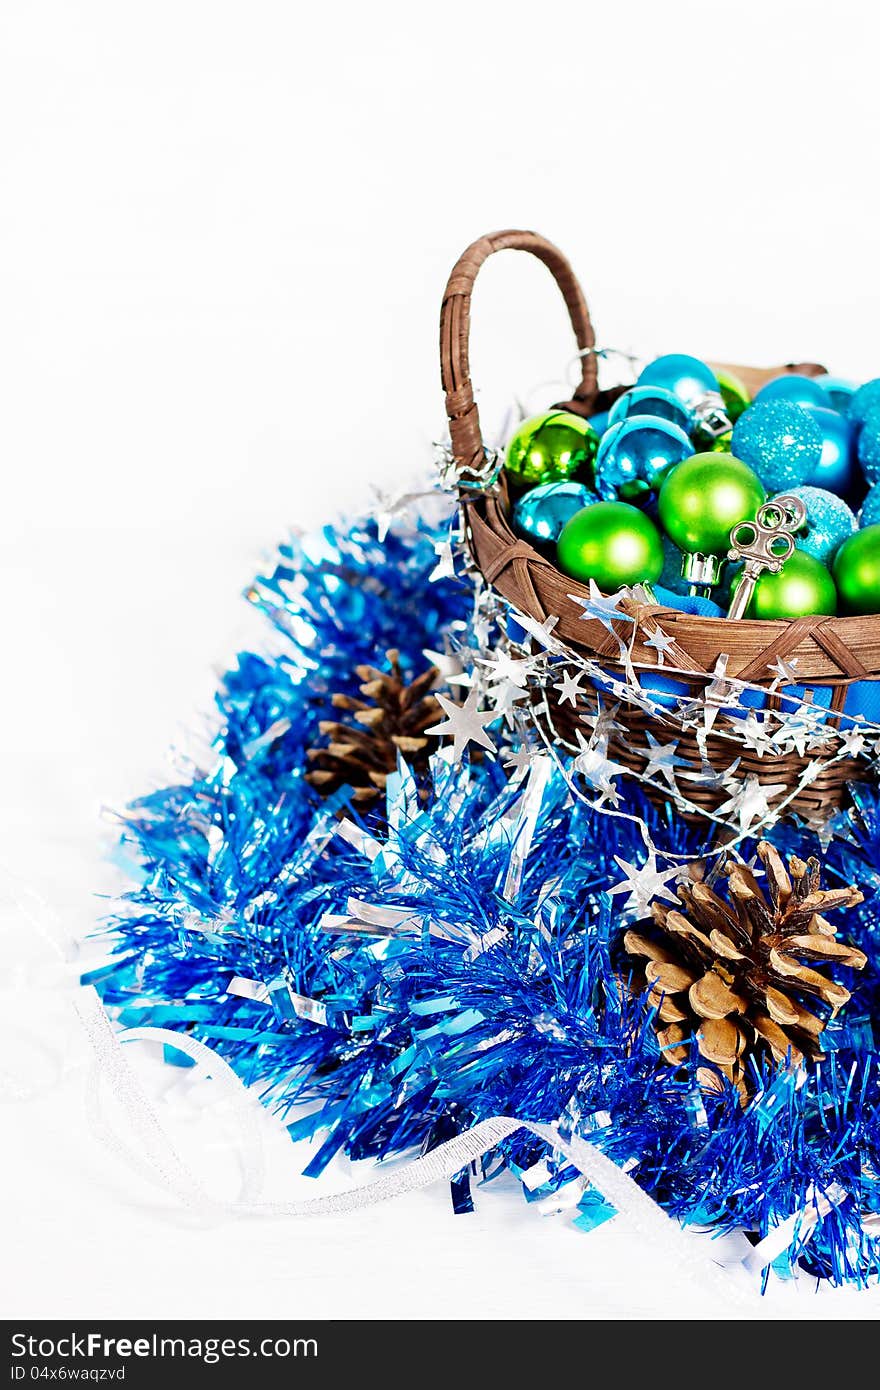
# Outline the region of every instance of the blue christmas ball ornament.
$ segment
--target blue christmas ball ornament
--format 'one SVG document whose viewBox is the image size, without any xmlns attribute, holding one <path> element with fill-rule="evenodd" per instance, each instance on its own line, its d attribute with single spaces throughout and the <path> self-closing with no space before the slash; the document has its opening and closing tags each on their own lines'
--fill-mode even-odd
<svg viewBox="0 0 880 1390">
<path fill-rule="evenodd" d="M 619 497 L 633 501 L 657 489 L 670 468 L 693 454 L 693 446 L 685 431 L 672 422 L 652 417 L 636 415 L 609 426 L 600 442 L 595 461 L 595 488 L 603 499 L 613 500 Z"/>
<path fill-rule="evenodd" d="M 858 516 L 859 526 L 863 528 L 880 523 L 880 482 L 872 486 L 865 498 Z"/>
<path fill-rule="evenodd" d="M 772 379 L 755 396 L 753 404 L 768 402 L 772 400 L 782 400 L 801 405 L 828 406 L 828 397 L 814 379 L 795 373 L 788 373 Z"/>
<path fill-rule="evenodd" d="M 858 437 L 857 452 L 858 459 L 865 477 L 872 485 L 880 481 L 880 402 L 866 412 Z"/>
<path fill-rule="evenodd" d="M 822 451 L 820 460 L 806 481 L 811 485 L 836 493 L 840 496 L 847 495 L 858 481 L 858 472 L 855 447 L 855 429 L 848 419 L 838 411 L 825 406 L 804 406 L 819 428 L 822 438 Z"/>
<path fill-rule="evenodd" d="M 831 408 L 841 412 L 846 411 L 852 396 L 858 387 L 858 383 L 826 373 L 814 379 L 828 397 Z"/>
<path fill-rule="evenodd" d="M 608 423 L 612 425 L 635 416 L 647 416 L 669 421 L 690 435 L 695 423 L 693 414 L 677 396 L 665 388 L 650 386 L 637 386 L 630 389 L 618 398 L 609 412 Z"/>
<path fill-rule="evenodd" d="M 807 512 L 805 529 L 797 536 L 797 547 L 825 564 L 829 564 L 840 545 L 859 528 L 855 514 L 841 498 L 822 488 L 807 485 L 793 488 L 792 493 L 803 501 Z"/>
<path fill-rule="evenodd" d="M 702 360 L 683 354 L 667 354 L 656 359 L 645 367 L 635 384 L 639 387 L 646 386 L 659 387 L 669 391 L 686 405 L 692 407 L 710 393 L 720 394 L 719 382 L 713 371 Z"/>
<path fill-rule="evenodd" d="M 600 438 L 607 428 L 609 423 L 609 411 L 602 411 L 590 417 L 588 422 Z"/>
<path fill-rule="evenodd" d="M 575 513 L 599 499 L 584 485 L 571 481 L 556 481 L 532 488 L 518 498 L 513 510 L 513 521 L 515 530 L 522 535 L 538 543 L 555 543 L 565 525 Z"/>
<path fill-rule="evenodd" d="M 858 388 L 851 397 L 847 407 L 847 415 L 850 420 L 857 428 L 863 425 L 868 414 L 873 407 L 880 405 L 880 377 L 869 381 Z"/>
<path fill-rule="evenodd" d="M 734 456 L 750 466 L 770 493 L 790 490 L 794 486 L 805 483 L 819 465 L 822 454 L 822 436 L 818 426 L 804 407 L 783 399 L 755 402 L 741 415 L 733 429 L 731 451 Z"/>
</svg>

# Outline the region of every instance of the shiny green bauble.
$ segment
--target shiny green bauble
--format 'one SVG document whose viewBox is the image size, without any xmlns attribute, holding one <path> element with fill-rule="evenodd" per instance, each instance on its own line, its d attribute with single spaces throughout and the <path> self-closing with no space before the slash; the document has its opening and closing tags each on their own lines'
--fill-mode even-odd
<svg viewBox="0 0 880 1390">
<path fill-rule="evenodd" d="M 731 372 L 716 371 L 720 393 L 724 402 L 725 412 L 733 424 L 752 402 L 747 389 L 740 379 Z"/>
<path fill-rule="evenodd" d="M 705 452 L 720 453 L 730 453 L 732 440 L 732 430 L 728 430 L 723 433 L 706 446 Z"/>
<path fill-rule="evenodd" d="M 766 497 L 764 488 L 754 471 L 728 452 L 707 452 L 694 455 L 675 466 L 664 479 L 658 498 L 658 508 L 661 523 L 668 536 L 686 553 L 721 554 L 728 550 L 730 529 L 741 521 L 753 519 Z"/>
<path fill-rule="evenodd" d="M 568 521 L 560 534 L 557 546 L 558 563 L 566 574 L 583 582 L 593 579 L 602 591 L 611 593 L 626 585 L 653 582 L 659 578 L 664 560 L 661 537 L 655 525 L 645 514 L 627 503 L 603 501 L 584 508 Z"/>
<path fill-rule="evenodd" d="M 852 535 L 840 546 L 833 563 L 833 573 L 839 596 L 841 613 L 848 615 L 871 614 L 880 613 L 880 524 L 868 526 Z"/>
<path fill-rule="evenodd" d="M 533 486 L 571 479 L 576 475 L 579 481 L 591 487 L 593 479 L 593 465 L 600 438 L 588 421 L 570 412 L 555 410 L 529 418 L 520 424 L 508 442 L 505 453 L 505 471 L 509 479 L 520 487 Z"/>
<path fill-rule="evenodd" d="M 837 611 L 837 593 L 833 579 L 827 568 L 813 556 L 796 548 L 777 574 L 767 572 L 760 574 L 744 617 L 764 620 L 787 619 L 817 615 L 834 615 Z M 734 594 L 741 580 L 741 574 L 736 576 L 731 588 Z"/>
</svg>

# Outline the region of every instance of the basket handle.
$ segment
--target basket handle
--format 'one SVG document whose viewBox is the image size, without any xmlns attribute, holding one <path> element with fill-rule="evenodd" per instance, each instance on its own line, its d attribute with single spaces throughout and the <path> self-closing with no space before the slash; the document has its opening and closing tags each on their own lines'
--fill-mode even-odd
<svg viewBox="0 0 880 1390">
<path fill-rule="evenodd" d="M 553 276 L 564 298 L 581 356 L 581 379 L 571 403 L 586 415 L 598 392 L 597 360 L 594 353 L 595 335 L 583 293 L 568 261 L 558 248 L 534 232 L 511 230 L 484 236 L 467 248 L 453 268 L 444 293 L 440 319 L 440 343 L 441 373 L 454 458 L 462 472 L 478 476 L 484 460 L 484 449 L 477 407 L 470 378 L 469 355 L 470 300 L 477 274 L 488 257 L 501 250 L 512 249 L 530 252 L 545 264 Z"/>
</svg>

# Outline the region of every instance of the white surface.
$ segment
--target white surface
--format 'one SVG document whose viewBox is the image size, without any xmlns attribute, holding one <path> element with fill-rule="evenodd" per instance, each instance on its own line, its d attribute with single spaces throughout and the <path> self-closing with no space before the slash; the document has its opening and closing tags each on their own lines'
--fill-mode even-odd
<svg viewBox="0 0 880 1390">
<path fill-rule="evenodd" d="M 92 893 L 117 881 L 101 858 L 100 804 L 118 805 L 163 779 L 163 749 L 210 704 L 214 674 L 240 642 L 260 639 L 238 592 L 288 522 L 307 523 L 366 500 L 368 484 L 402 480 L 441 429 L 435 321 L 445 273 L 470 238 L 503 225 L 534 225 L 564 246 L 584 280 L 603 343 L 645 351 L 682 349 L 746 362 L 816 356 L 841 373 L 878 374 L 876 14 L 860 3 L 611 6 L 586 3 L 304 6 L 159 0 L 148 6 L 8 0 L 0 16 L 0 175 L 5 207 L 0 233 L 0 454 L 5 482 L 0 537 L 4 647 L 1 855 L 20 905 L 33 890 L 71 934 L 86 931 L 97 915 Z M 82 1116 L 83 1044 L 65 1014 L 56 974 L 33 968 L 48 952 L 5 889 L 3 1004 L 7 1071 L 51 1084 L 7 1109 L 2 1163 L 4 1311 L 10 1315 L 567 1317 L 740 1315 L 611 1224 L 587 1237 L 525 1209 L 512 1189 L 487 1192 L 473 1218 L 453 1218 L 445 1190 L 327 1223 L 245 1222 L 195 1229 L 99 1149 Z M 488 419 L 498 419 L 513 392 L 561 373 L 570 349 L 562 311 L 541 268 L 510 256 L 487 268 L 475 302 L 474 364 Z M 755 1313 L 814 1316 L 818 1305 L 806 1290 L 779 1289 Z M 877 1297 L 831 1294 L 818 1304 L 826 1316 L 877 1316 Z M 310 1191 L 287 1144 L 275 1149 L 274 1190 Z M 63 1050 L 63 1075 L 52 1084 L 28 1027 L 44 1017 L 49 1051 Z"/>
</svg>

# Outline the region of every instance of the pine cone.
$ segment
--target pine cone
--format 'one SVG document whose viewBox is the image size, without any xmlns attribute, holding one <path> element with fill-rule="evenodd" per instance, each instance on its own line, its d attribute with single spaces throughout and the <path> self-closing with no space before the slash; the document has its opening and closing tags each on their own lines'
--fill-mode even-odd
<svg viewBox="0 0 880 1390">
<path fill-rule="evenodd" d="M 305 778 L 325 796 L 345 785 L 354 788 L 354 802 L 366 803 L 383 794 L 388 776 L 396 769 L 398 750 L 415 772 L 424 771 L 438 742 L 425 736 L 425 730 L 443 717 L 438 701 L 428 693 L 438 678 L 438 670 L 432 666 L 408 683 L 402 674 L 398 651 L 390 650 L 386 653 L 391 669 L 385 672 L 365 665 L 355 667 L 364 700 L 341 694 L 333 694 L 331 703 L 349 717 L 339 721 L 321 721 L 318 728 L 328 743 L 308 749 L 307 756 L 314 766 Z"/>
<path fill-rule="evenodd" d="M 836 939 L 836 930 L 822 914 L 832 909 L 852 907 L 864 898 L 855 886 L 821 891 L 818 859 L 803 861 L 793 855 L 787 867 L 771 843 L 762 840 L 757 851 L 765 869 L 769 903 L 751 871 L 740 863 L 728 864 L 729 903 L 701 881 L 679 885 L 682 911 L 652 903 L 653 928 L 625 932 L 625 950 L 644 961 L 644 988 L 657 1011 L 655 1024 L 665 1060 L 676 1065 L 688 1057 L 690 1037 L 696 1036 L 701 1055 L 718 1070 L 700 1068 L 699 1080 L 713 1090 L 721 1088 L 720 1072 L 747 1095 L 746 1063 L 750 1055 L 770 1054 L 777 1062 L 821 1057 L 820 1036 L 825 1025 L 849 999 L 850 992 L 814 967 L 836 962 L 860 970 L 867 961 L 863 952 Z"/>
</svg>

